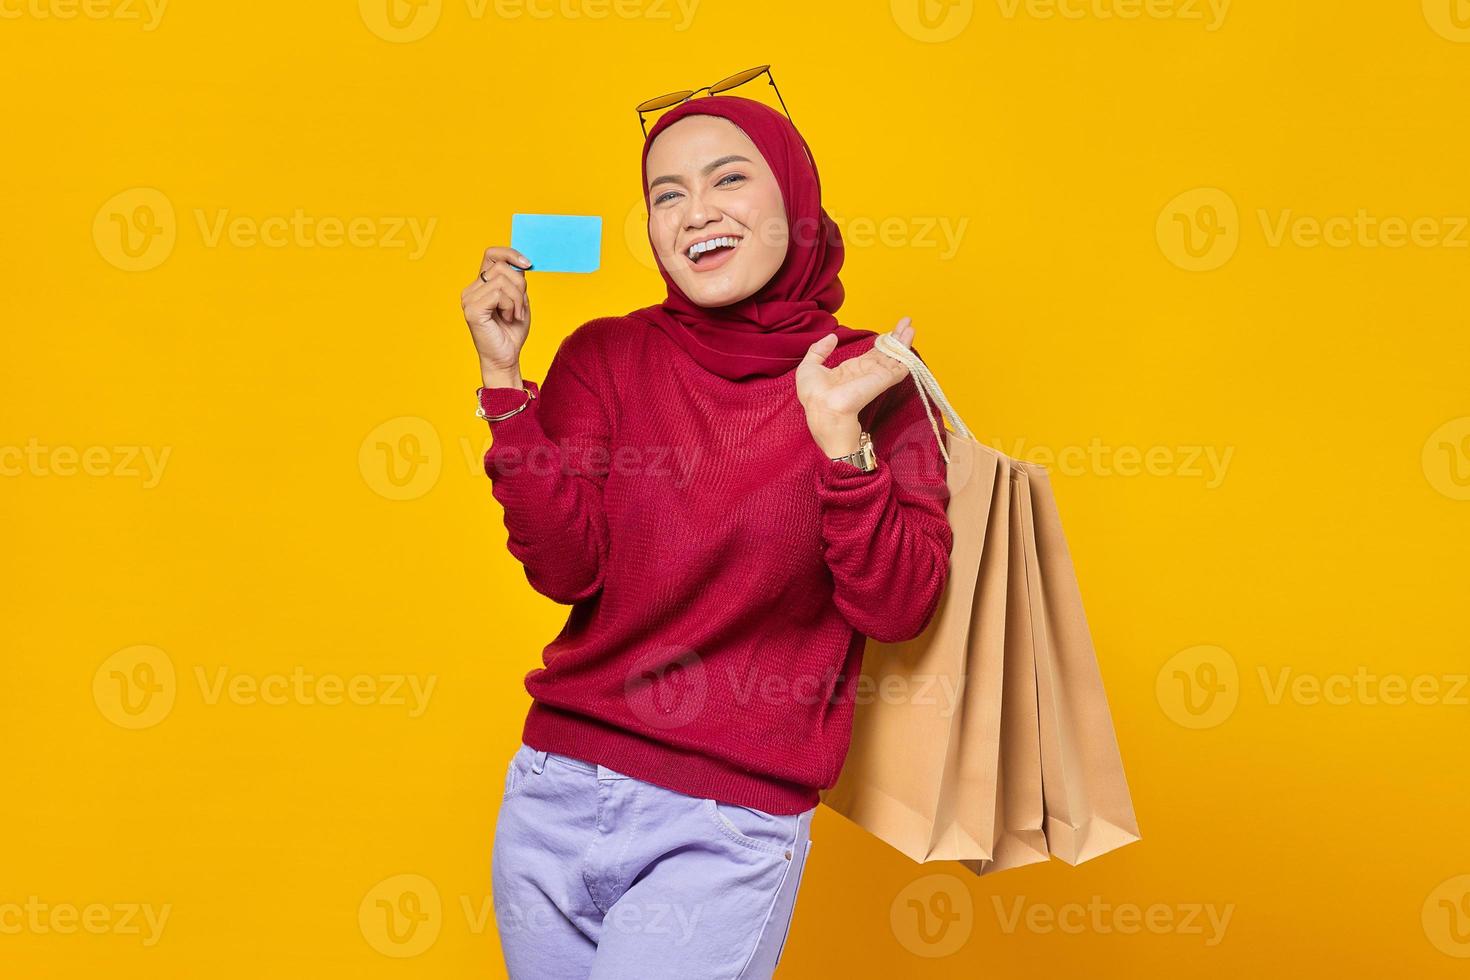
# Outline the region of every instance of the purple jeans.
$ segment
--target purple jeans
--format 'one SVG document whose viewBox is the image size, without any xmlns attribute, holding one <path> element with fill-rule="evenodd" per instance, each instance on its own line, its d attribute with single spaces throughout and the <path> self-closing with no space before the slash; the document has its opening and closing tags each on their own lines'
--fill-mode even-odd
<svg viewBox="0 0 1470 980">
<path fill-rule="evenodd" d="M 510 980 L 762 980 L 772 977 L 789 933 L 798 889 L 811 844 L 810 823 L 816 808 L 795 815 L 774 815 L 754 808 L 683 794 L 571 756 L 534 749 L 522 742 L 509 763 L 492 851 L 492 896 L 503 953 Z"/>
</svg>

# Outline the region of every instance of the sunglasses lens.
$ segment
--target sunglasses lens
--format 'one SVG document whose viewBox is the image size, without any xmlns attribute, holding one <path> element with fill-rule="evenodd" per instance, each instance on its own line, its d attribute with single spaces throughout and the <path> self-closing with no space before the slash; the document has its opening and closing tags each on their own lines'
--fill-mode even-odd
<svg viewBox="0 0 1470 980">
<path fill-rule="evenodd" d="M 638 105 L 635 111 L 640 112 L 647 112 L 665 108 L 685 100 L 693 94 L 692 90 L 679 91 L 648 100 Z"/>
<path fill-rule="evenodd" d="M 722 80 L 711 86 L 711 94 L 717 94 L 745 83 L 766 71 L 770 65 L 764 65 L 746 70 Z"/>
</svg>

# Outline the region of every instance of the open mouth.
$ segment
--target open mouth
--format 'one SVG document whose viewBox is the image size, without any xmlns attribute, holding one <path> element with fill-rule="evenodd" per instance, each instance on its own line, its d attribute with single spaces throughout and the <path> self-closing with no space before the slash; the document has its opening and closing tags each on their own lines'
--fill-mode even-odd
<svg viewBox="0 0 1470 980">
<path fill-rule="evenodd" d="M 714 268 L 724 264 L 734 252 L 740 241 L 736 236 L 726 236 L 698 244 L 685 253 L 686 259 L 697 269 L 705 270 Z"/>
</svg>

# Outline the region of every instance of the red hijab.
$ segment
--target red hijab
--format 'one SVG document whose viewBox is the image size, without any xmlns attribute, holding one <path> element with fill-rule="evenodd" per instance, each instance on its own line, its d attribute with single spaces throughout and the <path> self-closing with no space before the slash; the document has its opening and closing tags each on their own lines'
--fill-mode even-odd
<svg viewBox="0 0 1470 980">
<path fill-rule="evenodd" d="M 713 115 L 730 120 L 751 139 L 776 177 L 783 197 L 790 232 L 785 259 L 770 281 L 750 297 L 729 306 L 708 308 L 697 305 L 679 288 L 655 248 L 653 254 L 668 288 L 663 303 L 630 313 L 660 328 L 706 370 L 731 380 L 780 375 L 795 368 L 811 345 L 829 333 L 838 333 L 838 348 L 876 335 L 874 331 L 853 329 L 839 324 L 834 315 L 844 300 L 844 288 L 838 276 L 845 254 L 840 232 L 821 205 L 820 179 L 807 143 L 785 115 L 762 103 L 732 95 L 693 98 L 662 115 L 648 132 L 641 157 L 645 204 L 649 205 L 647 156 L 654 139 L 672 123 L 689 115 Z"/>
</svg>

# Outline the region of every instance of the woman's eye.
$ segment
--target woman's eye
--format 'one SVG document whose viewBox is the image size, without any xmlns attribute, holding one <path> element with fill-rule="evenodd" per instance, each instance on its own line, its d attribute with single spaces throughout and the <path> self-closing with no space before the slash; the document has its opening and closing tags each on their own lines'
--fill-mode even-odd
<svg viewBox="0 0 1470 980">
<path fill-rule="evenodd" d="M 716 186 L 727 186 L 726 182 L 733 179 L 740 183 L 747 179 L 743 174 L 736 173 L 732 173 L 724 176 L 717 182 Z M 671 190 L 654 198 L 653 203 L 655 206 L 661 204 L 672 197 L 677 195 L 677 191 Z"/>
</svg>

